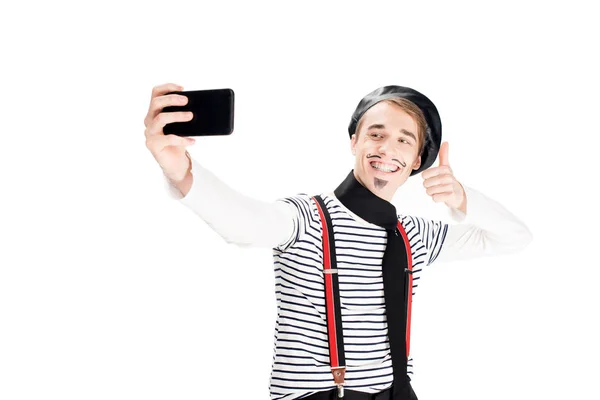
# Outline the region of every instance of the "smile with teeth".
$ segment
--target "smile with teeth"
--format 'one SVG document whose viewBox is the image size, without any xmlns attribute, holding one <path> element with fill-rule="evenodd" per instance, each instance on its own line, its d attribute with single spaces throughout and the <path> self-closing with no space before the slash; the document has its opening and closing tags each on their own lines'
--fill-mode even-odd
<svg viewBox="0 0 600 400">
<path fill-rule="evenodd" d="M 379 171 L 391 173 L 398 171 L 400 169 L 399 167 L 394 165 L 386 164 L 379 162 L 373 161 L 370 163 L 373 168 Z"/>
</svg>

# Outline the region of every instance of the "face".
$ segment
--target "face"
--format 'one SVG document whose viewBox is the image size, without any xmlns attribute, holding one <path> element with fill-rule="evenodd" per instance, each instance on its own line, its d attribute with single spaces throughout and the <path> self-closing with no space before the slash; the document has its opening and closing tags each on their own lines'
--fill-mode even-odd
<svg viewBox="0 0 600 400">
<path fill-rule="evenodd" d="M 351 147 L 355 160 L 354 175 L 359 182 L 377 196 L 391 202 L 396 191 L 408 178 L 413 170 L 420 168 L 421 158 L 418 154 L 419 147 L 417 125 L 413 118 L 396 105 L 385 102 L 379 102 L 368 110 L 363 116 L 360 131 L 351 136 Z"/>
</svg>

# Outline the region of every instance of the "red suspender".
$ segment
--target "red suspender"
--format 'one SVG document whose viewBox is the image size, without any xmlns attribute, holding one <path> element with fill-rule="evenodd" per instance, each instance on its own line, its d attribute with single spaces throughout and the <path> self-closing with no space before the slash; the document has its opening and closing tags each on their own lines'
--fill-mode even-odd
<svg viewBox="0 0 600 400">
<path fill-rule="evenodd" d="M 341 307 L 339 295 L 339 283 L 335 249 L 335 245 L 330 245 L 333 241 L 333 227 L 324 202 L 320 196 L 313 196 L 320 216 L 322 227 L 323 263 L 323 268 L 325 287 L 325 292 L 326 314 L 331 370 L 333 375 L 334 381 L 338 387 L 338 397 L 343 398 L 343 388 L 346 368 L 345 363 L 343 333 L 341 317 Z"/>
<path fill-rule="evenodd" d="M 320 216 L 322 228 L 323 267 L 325 290 L 326 315 L 329 346 L 330 364 L 335 383 L 338 387 L 338 396 L 342 399 L 345 371 L 346 371 L 344 349 L 343 333 L 341 317 L 341 306 L 339 296 L 339 284 L 335 248 L 333 240 L 333 227 L 323 199 L 319 196 L 313 196 Z M 413 282 L 412 273 L 412 255 L 409 240 L 402 225 L 399 220 L 397 226 L 403 238 L 408 259 L 407 321 L 406 332 L 406 350 L 407 358 L 410 353 L 410 336 L 412 300 L 412 286 Z"/>
<path fill-rule="evenodd" d="M 413 266 L 412 258 L 412 254 L 409 240 L 405 231 L 400 221 L 398 221 L 397 227 L 402 235 L 406 248 L 406 252 L 408 260 L 408 284 L 407 313 L 406 336 L 406 354 L 408 359 L 410 352 L 410 343 L 411 321 L 412 302 L 413 282 L 413 274 L 412 270 Z"/>
</svg>

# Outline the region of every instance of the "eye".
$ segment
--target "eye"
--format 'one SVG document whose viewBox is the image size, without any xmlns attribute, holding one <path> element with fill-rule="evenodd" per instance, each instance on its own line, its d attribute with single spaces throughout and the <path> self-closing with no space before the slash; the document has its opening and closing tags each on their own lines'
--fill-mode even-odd
<svg viewBox="0 0 600 400">
<path fill-rule="evenodd" d="M 400 142 L 408 144 L 412 144 L 410 142 L 405 139 L 402 138 L 398 140 L 400 141 Z"/>
<path fill-rule="evenodd" d="M 369 135 L 372 137 L 381 137 L 382 135 L 380 133 L 374 132 Z"/>
</svg>

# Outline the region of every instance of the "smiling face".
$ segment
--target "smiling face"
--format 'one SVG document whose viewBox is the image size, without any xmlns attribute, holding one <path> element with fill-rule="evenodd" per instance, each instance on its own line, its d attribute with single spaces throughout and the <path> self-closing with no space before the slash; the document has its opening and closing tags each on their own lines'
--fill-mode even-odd
<svg viewBox="0 0 600 400">
<path fill-rule="evenodd" d="M 351 147 L 355 160 L 354 175 L 359 182 L 373 193 L 381 198 L 391 202 L 396 191 L 408 178 L 413 170 L 419 168 L 421 164 L 419 132 L 417 123 L 413 117 L 397 105 L 383 100 L 370 108 L 362 117 L 358 124 L 356 133 L 351 136 Z"/>
</svg>

